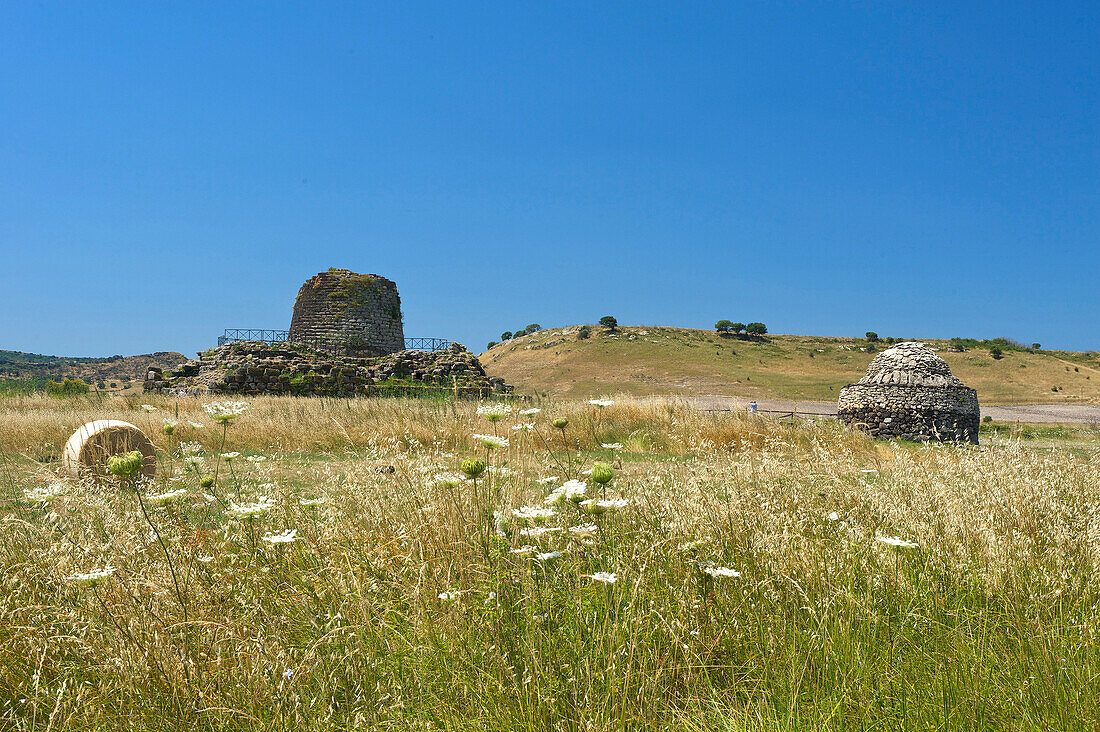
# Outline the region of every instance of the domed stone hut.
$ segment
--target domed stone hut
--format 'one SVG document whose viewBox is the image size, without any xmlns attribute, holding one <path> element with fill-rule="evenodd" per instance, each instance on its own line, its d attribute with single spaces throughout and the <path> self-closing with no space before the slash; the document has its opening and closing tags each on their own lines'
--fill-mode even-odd
<svg viewBox="0 0 1100 732">
<path fill-rule="evenodd" d="M 394 282 L 375 274 L 358 274 L 345 269 L 331 268 L 307 280 L 300 289 L 294 306 L 288 340 L 331 354 L 361 357 L 379 356 L 404 350 L 404 339 L 400 299 Z"/>
<path fill-rule="evenodd" d="M 841 390 L 838 405 L 839 418 L 846 423 L 866 429 L 873 437 L 918 440 L 960 441 L 978 443 L 979 409 L 976 391 L 966 386 L 952 374 L 947 363 L 924 344 L 916 342 L 902 342 L 880 353 L 872 361 L 863 378 Z"/>
</svg>

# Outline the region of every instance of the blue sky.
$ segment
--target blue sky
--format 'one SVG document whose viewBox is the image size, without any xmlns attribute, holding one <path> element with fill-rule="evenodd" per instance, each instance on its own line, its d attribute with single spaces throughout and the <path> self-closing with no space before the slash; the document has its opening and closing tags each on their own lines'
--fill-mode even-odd
<svg viewBox="0 0 1100 732">
<path fill-rule="evenodd" d="M 772 332 L 849 335 L 1010 337 L 1051 347 L 1100 349 L 1100 7 L 1095 3 L 534 3 L 8 2 L 0 5 L 0 348 L 73 356 L 206 348 L 225 327 L 287 328 L 296 289 L 310 275 L 332 266 L 385 275 L 399 283 L 408 335 L 453 338 L 478 350 L 505 329 L 593 322 L 608 312 L 625 324 L 709 327 L 718 319 L 766 322 Z"/>
</svg>

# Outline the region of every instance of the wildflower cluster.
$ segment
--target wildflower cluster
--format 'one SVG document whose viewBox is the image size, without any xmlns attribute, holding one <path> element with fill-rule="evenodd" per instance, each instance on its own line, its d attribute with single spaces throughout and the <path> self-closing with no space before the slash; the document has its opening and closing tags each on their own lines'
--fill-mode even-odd
<svg viewBox="0 0 1100 732">
<path fill-rule="evenodd" d="M 241 401 L 227 401 L 223 402 L 214 402 L 203 404 L 203 408 L 216 422 L 227 423 L 239 416 L 248 408 L 247 402 Z"/>
</svg>

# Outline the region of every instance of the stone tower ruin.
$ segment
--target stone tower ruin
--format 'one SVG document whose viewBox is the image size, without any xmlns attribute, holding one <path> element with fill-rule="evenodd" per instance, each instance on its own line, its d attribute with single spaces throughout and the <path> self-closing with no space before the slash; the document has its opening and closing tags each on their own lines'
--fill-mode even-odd
<svg viewBox="0 0 1100 732">
<path fill-rule="evenodd" d="M 865 375 L 858 383 L 846 386 L 839 394 L 838 415 L 845 423 L 865 429 L 874 437 L 925 440 L 978 442 L 979 408 L 976 391 L 966 386 L 952 374 L 947 363 L 924 344 L 916 342 L 903 342 L 878 354 L 871 362 Z"/>
<path fill-rule="evenodd" d="M 299 290 L 293 311 L 288 340 L 331 354 L 365 357 L 378 356 L 405 349 L 400 299 L 395 282 L 375 274 L 358 274 L 345 269 L 331 268 L 308 279 Z"/>
</svg>

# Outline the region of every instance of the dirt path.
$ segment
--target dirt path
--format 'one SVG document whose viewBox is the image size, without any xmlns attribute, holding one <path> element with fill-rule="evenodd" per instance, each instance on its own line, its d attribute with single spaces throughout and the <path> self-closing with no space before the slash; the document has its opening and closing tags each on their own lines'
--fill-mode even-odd
<svg viewBox="0 0 1100 732">
<path fill-rule="evenodd" d="M 981 406 L 981 416 L 989 416 L 998 421 L 1016 421 L 1035 423 L 1100 424 L 1100 405 L 1037 404 L 1031 405 Z M 776 400 L 757 400 L 758 410 L 765 413 L 771 412 L 788 413 L 835 415 L 837 411 L 836 402 L 799 402 Z M 700 396 L 696 397 L 674 397 L 670 398 L 692 404 L 702 409 L 727 410 L 746 410 L 750 400 L 736 397 L 716 396 Z"/>
</svg>

